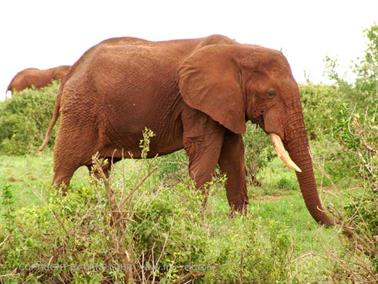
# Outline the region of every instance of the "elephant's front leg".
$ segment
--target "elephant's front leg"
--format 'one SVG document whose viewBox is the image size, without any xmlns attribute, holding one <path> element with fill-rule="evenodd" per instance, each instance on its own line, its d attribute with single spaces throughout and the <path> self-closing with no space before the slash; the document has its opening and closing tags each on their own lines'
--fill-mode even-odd
<svg viewBox="0 0 378 284">
<path fill-rule="evenodd" d="M 232 211 L 238 211 L 243 213 L 247 210 L 248 202 L 248 197 L 247 193 L 245 173 L 244 154 L 244 148 L 243 141 L 241 136 L 227 131 L 224 140 L 219 160 L 220 169 L 227 177 L 226 186 L 227 194 L 227 198 Z"/>
<path fill-rule="evenodd" d="M 188 108 L 184 111 L 182 116 L 184 132 L 183 135 L 183 144 L 189 158 L 189 173 L 192 179 L 195 181 L 197 188 L 202 188 L 206 182 L 211 181 L 216 166 L 218 162 L 223 142 L 225 129 L 219 124 L 202 112 Z"/>
</svg>

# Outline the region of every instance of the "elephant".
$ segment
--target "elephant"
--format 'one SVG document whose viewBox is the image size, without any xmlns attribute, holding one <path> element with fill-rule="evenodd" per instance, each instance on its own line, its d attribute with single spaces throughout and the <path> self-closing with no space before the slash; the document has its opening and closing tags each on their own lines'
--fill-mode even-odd
<svg viewBox="0 0 378 284">
<path fill-rule="evenodd" d="M 41 149 L 47 144 L 51 130 L 60 114 L 61 118 L 54 149 L 54 171 L 53 184 L 67 188 L 74 173 L 81 166 L 90 167 L 94 153 L 105 159 L 114 158 L 115 162 L 125 158 L 141 158 L 140 140 L 145 126 L 155 134 L 150 143 L 149 157 L 165 155 L 184 148 L 189 160 L 189 175 L 200 190 L 212 179 L 216 165 L 226 176 L 226 194 L 231 212 L 245 212 L 248 206 L 248 199 L 245 174 L 243 135 L 247 121 L 257 124 L 270 136 L 277 154 L 289 168 L 295 171 L 304 200 L 310 214 L 320 224 L 329 226 L 335 223 L 324 211 L 317 190 L 305 127 L 299 89 L 286 57 L 279 51 L 256 45 L 242 44 L 223 35 L 213 35 L 203 38 L 160 41 L 151 41 L 134 38 L 109 39 L 90 48 L 72 67 L 70 72 L 61 85 L 57 96 L 54 114 Z M 108 175 L 111 165 L 105 169 Z"/>
<path fill-rule="evenodd" d="M 28 68 L 21 71 L 16 74 L 11 81 L 7 87 L 7 91 L 21 91 L 25 89 L 33 86 L 36 88 L 41 88 L 48 85 L 54 80 L 60 80 L 66 76 L 69 71 L 71 66 L 66 65 L 57 66 L 57 67 L 41 70 L 43 69 L 32 68 Z"/>
</svg>

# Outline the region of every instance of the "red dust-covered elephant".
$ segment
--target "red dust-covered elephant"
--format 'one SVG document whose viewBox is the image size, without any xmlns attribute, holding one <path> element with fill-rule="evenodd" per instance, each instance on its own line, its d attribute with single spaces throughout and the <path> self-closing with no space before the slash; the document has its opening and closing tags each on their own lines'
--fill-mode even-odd
<svg viewBox="0 0 378 284">
<path fill-rule="evenodd" d="M 71 66 L 65 65 L 56 67 L 42 70 L 43 69 L 32 68 L 28 68 L 21 71 L 16 74 L 11 81 L 8 86 L 7 91 L 21 91 L 25 89 L 33 86 L 36 88 L 41 88 L 49 84 L 54 80 L 62 80 L 66 76 L 69 71 Z"/>
<path fill-rule="evenodd" d="M 120 160 L 123 154 L 137 158 L 142 154 L 139 144 L 145 126 L 157 134 L 151 141 L 149 156 L 164 155 L 184 148 L 189 158 L 189 172 L 199 188 L 211 179 L 217 163 L 227 177 L 226 187 L 228 201 L 232 210 L 244 211 L 248 203 L 245 176 L 243 134 L 248 120 L 261 126 L 271 138 L 278 155 L 288 167 L 296 171 L 299 185 L 309 212 L 318 223 L 331 226 L 334 222 L 324 213 L 317 191 L 304 121 L 298 86 L 293 77 L 288 61 L 281 52 L 255 45 L 240 44 L 220 34 L 204 38 L 153 42 L 135 38 L 120 38 L 107 40 L 89 49 L 73 66 L 71 71 L 61 84 L 52 120 L 42 148 L 46 145 L 53 126 L 60 112 L 61 118 L 54 151 L 54 184 L 67 186 L 76 170 L 81 166 L 91 166 L 91 156 L 98 152 L 100 157 L 107 158 L 114 156 L 115 161 Z"/>
</svg>

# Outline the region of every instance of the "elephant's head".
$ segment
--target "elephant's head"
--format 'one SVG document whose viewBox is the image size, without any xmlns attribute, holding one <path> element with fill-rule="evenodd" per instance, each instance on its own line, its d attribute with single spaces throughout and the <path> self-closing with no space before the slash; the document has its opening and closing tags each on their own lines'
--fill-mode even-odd
<svg viewBox="0 0 378 284">
<path fill-rule="evenodd" d="M 286 165 L 295 170 L 306 205 L 313 218 L 318 222 L 325 225 L 330 225 L 334 223 L 324 212 L 317 191 L 304 121 L 298 86 L 294 79 L 288 62 L 281 52 L 257 46 L 235 44 L 231 45 L 214 45 L 203 47 L 191 55 L 181 66 L 179 72 L 179 84 L 180 92 L 186 104 L 205 113 L 234 133 L 241 134 L 245 132 L 245 122 L 249 120 L 260 125 L 271 137 L 278 155 Z"/>
</svg>

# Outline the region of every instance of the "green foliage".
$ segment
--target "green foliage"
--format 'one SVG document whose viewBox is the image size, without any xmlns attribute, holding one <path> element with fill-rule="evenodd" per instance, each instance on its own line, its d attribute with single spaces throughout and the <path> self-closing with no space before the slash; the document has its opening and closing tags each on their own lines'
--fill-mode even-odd
<svg viewBox="0 0 378 284">
<path fill-rule="evenodd" d="M 236 281 L 240 283 L 277 283 L 284 282 L 288 277 L 289 265 L 289 255 L 291 242 L 287 230 L 279 223 L 272 221 L 264 225 L 259 222 L 254 221 L 249 216 L 245 217 L 239 216 L 218 230 L 211 241 L 212 249 L 207 257 L 207 263 L 214 263 L 213 268 L 205 276 L 205 283 L 233 283 Z"/>
<path fill-rule="evenodd" d="M 0 152 L 15 155 L 21 155 L 27 153 L 32 153 L 42 142 L 44 135 L 49 123 L 54 107 L 55 98 L 58 88 L 58 83 L 56 82 L 40 90 L 32 89 L 27 89 L 13 94 L 12 98 L 0 103 Z"/>
<path fill-rule="evenodd" d="M 11 187 L 9 184 L 5 184 L 1 189 L 2 189 L 2 200 L 1 204 L 3 212 L 2 217 L 5 221 L 5 226 L 6 230 L 12 233 L 14 229 L 15 215 L 15 203 L 14 196 L 12 192 Z"/>
<path fill-rule="evenodd" d="M 356 63 L 355 70 L 357 77 L 354 85 L 348 84 L 338 76 L 333 64 L 330 72 L 338 87 L 342 92 L 344 103 L 335 108 L 336 122 L 333 133 L 334 138 L 339 141 L 348 157 L 354 161 L 354 166 L 347 172 L 359 177 L 361 184 L 361 193 L 352 197 L 350 202 L 345 205 L 345 221 L 348 226 L 344 229 L 354 245 L 350 247 L 351 252 L 357 255 L 362 252 L 370 257 L 373 269 L 365 265 L 364 280 L 376 279 L 370 275 L 377 275 L 378 267 L 378 257 L 375 244 L 377 235 L 378 184 L 377 178 L 378 174 L 378 118 L 377 114 L 378 96 L 378 25 L 373 25 L 366 32 L 369 41 L 365 56 Z M 357 280 L 361 273 L 357 270 L 351 270 L 350 274 L 354 275 Z"/>
<path fill-rule="evenodd" d="M 318 140 L 327 135 L 332 134 L 337 120 L 335 114 L 335 110 L 343 103 L 343 99 L 335 86 L 319 85 L 308 83 L 308 84 L 300 86 L 302 104 L 304 108 L 305 125 L 309 136 L 311 140 Z"/>
<path fill-rule="evenodd" d="M 264 168 L 267 164 L 269 162 L 273 159 L 274 151 L 268 135 L 261 129 L 254 125 L 248 122 L 246 132 L 243 138 L 245 147 L 245 159 L 247 179 L 248 183 L 254 185 L 258 185 L 261 183 L 257 180 L 257 176 L 260 170 Z"/>
<path fill-rule="evenodd" d="M 178 182 L 176 181 L 181 181 L 185 180 L 188 176 L 188 159 L 185 150 L 181 150 L 165 156 L 160 157 L 157 162 L 158 166 L 158 174 L 160 179 L 163 180 L 165 184 L 174 184 Z"/>
<path fill-rule="evenodd" d="M 15 268 L 19 268 L 19 272 L 15 277 L 20 280 L 24 277 L 26 282 L 38 280 L 44 282 L 55 279 L 80 279 L 83 268 L 87 265 L 94 267 L 98 262 L 99 254 L 106 253 L 106 233 L 104 225 L 105 215 L 98 214 L 105 205 L 104 197 L 94 191 L 95 187 L 87 187 L 73 193 L 62 199 L 54 189 L 48 192 L 47 198 L 43 197 L 43 206 L 22 209 L 17 211 L 14 231 L 10 232 L 1 228 L 0 240 L 6 240 L 6 246 L 0 248 L 2 259 L 1 274 L 6 274 L 5 271 L 11 271 Z M 90 270 L 87 275 L 95 277 L 98 272 Z M 82 204 L 91 205 L 87 207 Z"/>
<path fill-rule="evenodd" d="M 248 282 L 255 282 L 262 279 L 269 282 L 282 281 L 288 276 L 288 254 L 291 243 L 286 229 L 277 222 L 270 222 L 266 226 L 250 217 L 239 216 L 226 221 L 221 227 L 210 225 L 201 210 L 202 195 L 193 189 L 190 182 L 177 183 L 173 188 L 155 187 L 147 188 L 136 194 L 131 203 L 122 209 L 128 216 L 123 239 L 125 246 L 132 255 L 135 279 L 154 279 L 162 283 L 169 283 L 189 273 L 195 273 L 207 283 L 222 282 L 229 282 L 236 277 Z M 15 210 L 13 215 L 3 214 L 4 221 L 0 226 L 0 264 L 0 275 L 8 274 L 16 268 L 17 273 L 13 274 L 12 279 L 18 281 L 40 281 L 44 282 L 59 281 L 100 281 L 111 274 L 114 280 L 122 280 L 123 272 L 119 263 L 113 261 L 112 249 L 114 228 L 109 219 L 111 214 L 106 191 L 97 182 L 69 192 L 63 199 L 54 188 L 46 188 L 44 195 L 40 195 L 41 205 L 37 207 L 32 207 Z M 117 196 L 122 196 L 122 184 L 114 180 L 113 192 Z M 7 187 L 4 191 L 5 197 L 3 203 L 9 206 L 11 198 Z"/>
<path fill-rule="evenodd" d="M 358 195 L 353 196 L 350 202 L 346 204 L 345 208 L 347 216 L 353 216 L 353 221 L 356 225 L 357 229 L 361 232 L 366 231 L 370 232 L 374 236 L 378 236 L 378 200 L 375 193 L 371 191 L 362 191 L 362 193 Z"/>
<path fill-rule="evenodd" d="M 357 77 L 353 85 L 349 83 L 339 76 L 336 70 L 337 62 L 326 57 L 329 77 L 335 81 L 334 85 L 328 86 L 308 84 L 301 86 L 302 99 L 307 129 L 311 139 L 325 143 L 339 144 L 342 148 L 336 153 L 325 151 L 330 176 L 335 177 L 337 182 L 340 178 L 340 173 L 353 177 L 365 177 L 376 175 L 377 165 L 376 153 L 378 137 L 378 118 L 377 114 L 378 96 L 377 90 L 378 82 L 378 25 L 373 25 L 366 33 L 369 41 L 365 56 L 355 64 L 354 70 Z"/>
<path fill-rule="evenodd" d="M 281 189 L 296 190 L 297 188 L 297 183 L 292 180 L 294 179 L 289 179 L 284 177 L 280 179 L 279 180 L 277 184 L 278 188 Z"/>
<path fill-rule="evenodd" d="M 311 254 L 322 254 L 334 249 L 341 250 L 340 240 L 335 239 L 336 230 L 324 229 L 318 226 L 308 213 L 299 192 L 282 189 L 286 195 L 275 196 L 271 200 L 269 196 L 252 196 L 257 189 L 250 190 L 250 216 L 228 219 L 229 210 L 223 185 L 215 183 L 211 190 L 211 194 L 205 216 L 201 216 L 201 221 L 197 223 L 201 204 L 201 197 L 187 180 L 177 183 L 170 179 L 169 187 L 159 176 L 159 170 L 135 193 L 133 204 L 124 208 L 133 212 L 125 238 L 135 260 L 141 262 L 144 253 L 146 271 L 144 275 L 153 275 L 151 268 L 152 262 L 148 263 L 148 252 L 156 248 L 155 256 L 160 256 L 161 244 L 169 237 L 166 246 L 169 251 L 160 258 L 165 263 L 177 259 L 183 260 L 190 255 L 189 259 L 198 259 L 194 262 L 186 263 L 184 267 L 161 265 L 158 271 L 153 271 L 162 279 L 173 279 L 192 270 L 198 273 L 205 273 L 203 283 L 213 283 L 220 277 L 212 279 L 213 275 L 228 263 L 235 268 L 240 258 L 232 259 L 247 246 L 252 246 L 250 252 L 257 252 L 258 256 L 245 256 L 258 261 L 250 266 L 250 262 L 243 268 L 246 279 L 256 279 L 260 277 L 273 278 L 263 267 L 267 263 L 268 256 L 271 252 L 270 235 L 271 222 L 277 223 L 284 233 L 290 235 L 290 267 L 275 267 L 275 275 L 285 275 L 285 269 L 290 269 L 287 283 L 291 283 L 290 277 L 295 277 L 300 284 L 327 278 L 329 268 L 333 263 Z M 18 281 L 24 276 L 30 282 L 38 275 L 42 277 L 40 282 L 48 282 L 48 279 L 70 279 L 79 282 L 100 282 L 103 277 L 103 271 L 106 266 L 114 273 L 120 272 L 118 264 L 104 262 L 111 248 L 111 229 L 108 222 L 109 216 L 103 188 L 89 182 L 87 169 L 83 167 L 76 172 L 66 198 L 55 194 L 55 189 L 50 188 L 52 162 L 50 153 L 45 153 L 41 156 L 30 156 L 22 157 L 0 156 L 0 187 L 8 185 L 15 204 L 8 208 L 16 217 L 16 222 L 9 220 L 15 228 L 15 241 L 3 227 L 6 223 L 5 219 L 0 219 L 0 265 L 3 269 L 0 274 L 13 275 L 2 279 Z M 138 183 L 145 172 L 142 160 L 126 160 L 116 164 L 112 173 L 112 182 L 115 193 L 122 196 L 122 188 L 125 183 L 126 193 Z M 277 190 L 276 182 L 282 177 L 296 181 L 293 173 L 285 169 L 279 159 L 274 159 L 274 173 L 263 181 L 263 187 L 268 184 L 269 177 L 275 177 L 271 190 Z M 43 240 L 35 243 L 45 242 L 46 252 L 40 248 L 23 250 L 24 246 L 17 242 L 18 236 L 22 236 L 21 242 L 25 244 L 26 238 Z M 69 245 L 61 246 L 66 234 L 50 209 L 49 203 L 69 231 Z M 219 259 L 219 267 L 212 262 L 226 246 L 231 250 L 235 246 L 232 254 Z M 35 220 L 40 214 L 43 225 L 23 216 L 31 210 L 35 213 Z M 145 234 L 146 224 L 156 225 L 150 234 L 151 238 L 141 239 Z M 5 268 L 4 258 L 21 249 L 22 259 L 17 253 Z M 241 270 L 228 269 L 224 274 L 224 279 L 229 279 Z M 256 242 L 243 235 L 243 231 L 251 232 L 256 229 Z M 172 222 L 178 224 L 169 234 L 158 229 L 167 229 Z M 10 273 L 20 264 L 24 269 L 14 275 Z M 163 160 L 159 158 L 151 161 L 154 166 L 160 166 Z M 74 279 L 67 273 L 70 269 L 75 272 Z M 172 257 L 171 251 L 179 252 L 179 256 Z M 200 236 L 186 237 L 197 231 Z M 4 206 L 0 207 L 0 215 L 4 216 Z M 65 273 L 57 270 L 62 267 L 65 263 Z M 139 242 L 134 242 L 130 235 L 136 236 Z M 197 245 L 201 253 L 193 251 Z M 170 237 L 176 248 L 170 246 Z M 54 256 L 50 266 L 45 265 Z M 124 168 L 126 173 L 124 179 L 122 172 Z M 7 177 L 18 177 L 9 181 Z M 27 273 L 26 268 L 35 269 Z M 184 245 L 185 241 L 193 245 Z M 84 245 L 93 242 L 92 246 Z M 309 255 L 302 259 L 301 255 Z"/>
<path fill-rule="evenodd" d="M 378 25 L 375 24 L 365 31 L 368 41 L 368 46 L 365 53 L 364 57 L 355 65 L 355 70 L 357 77 L 355 84 L 355 89 L 360 94 L 356 102 L 360 108 L 364 109 L 367 106 L 371 106 L 370 112 L 375 112 L 378 110 L 376 109 L 378 102 Z"/>
<path fill-rule="evenodd" d="M 298 183 L 295 174 L 286 167 L 278 157 L 267 163 L 266 167 L 262 168 L 258 173 L 257 177 L 260 182 L 261 180 L 262 186 L 256 189 L 252 192 L 261 195 L 275 195 L 275 196 L 288 194 L 291 191 L 298 190 Z"/>
<path fill-rule="evenodd" d="M 174 189 L 160 188 L 154 191 L 145 192 L 144 196 L 137 201 L 134 205 L 134 218 L 130 228 L 133 239 L 134 254 L 139 257 L 139 262 L 146 268 L 146 275 L 152 274 L 165 282 L 170 282 L 189 268 L 194 270 L 202 264 L 203 257 L 206 252 L 206 246 L 208 241 L 205 230 L 201 223 L 201 218 L 200 209 L 202 200 L 201 196 L 198 192 L 188 189 L 188 183 L 178 183 Z M 176 205 L 180 202 L 180 206 Z"/>
<path fill-rule="evenodd" d="M 141 158 L 147 158 L 147 155 L 150 149 L 150 140 L 155 136 L 154 132 L 146 127 L 145 128 L 143 132 L 143 136 L 142 140 L 140 140 L 139 146 L 141 149 Z"/>
<path fill-rule="evenodd" d="M 377 159 L 378 145 L 378 118 L 377 114 L 378 96 L 378 26 L 374 25 L 366 31 L 369 42 L 364 58 L 359 61 L 355 66 L 355 70 L 357 77 L 354 86 L 346 84 L 344 80 L 340 79 L 335 70 L 331 70 L 336 80 L 336 84 L 342 92 L 344 102 L 339 106 L 335 107 L 335 112 L 336 122 L 333 132 L 333 136 L 337 139 L 347 152 L 353 155 L 355 163 L 358 167 L 358 174 L 364 179 L 369 181 L 373 187 L 377 190 L 377 184 L 376 176 L 378 175 L 377 168 L 378 163 Z"/>
</svg>

